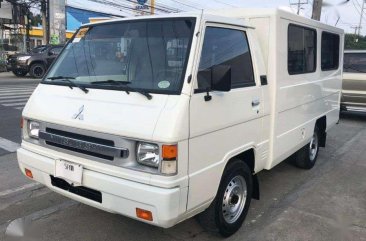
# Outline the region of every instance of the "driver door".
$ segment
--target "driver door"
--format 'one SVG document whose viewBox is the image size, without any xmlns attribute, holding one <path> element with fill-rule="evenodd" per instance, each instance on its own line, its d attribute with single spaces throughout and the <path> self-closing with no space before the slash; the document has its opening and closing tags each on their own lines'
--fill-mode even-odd
<svg viewBox="0 0 366 241">
<path fill-rule="evenodd" d="M 204 38 L 197 77 L 197 84 L 190 101 L 190 129 L 189 152 L 189 167 L 190 185 L 188 201 L 188 210 L 207 202 L 213 198 L 216 193 L 226 161 L 234 150 L 240 152 L 256 146 L 262 135 L 261 131 L 262 123 L 262 109 L 261 105 L 262 93 L 258 78 L 255 74 L 247 33 L 247 29 L 238 27 L 218 24 L 208 24 L 205 29 Z M 211 85 L 212 67 L 219 65 L 229 66 L 231 70 L 231 90 L 227 92 L 212 91 L 208 93 L 212 98 L 205 98 Z"/>
</svg>

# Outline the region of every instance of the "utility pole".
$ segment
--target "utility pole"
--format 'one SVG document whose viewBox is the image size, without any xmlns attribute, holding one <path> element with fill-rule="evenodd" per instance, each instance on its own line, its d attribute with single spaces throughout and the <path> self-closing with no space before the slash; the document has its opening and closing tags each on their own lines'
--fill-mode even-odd
<svg viewBox="0 0 366 241">
<path fill-rule="evenodd" d="M 41 3 L 41 12 L 42 18 L 43 36 L 43 44 L 48 44 L 49 42 L 49 26 L 48 22 L 49 16 L 49 0 L 42 0 Z"/>
<path fill-rule="evenodd" d="M 361 31 L 360 33 L 362 26 L 361 26 L 363 14 L 365 2 L 365 0 L 362 0 L 362 4 L 361 9 L 360 18 L 358 28 L 358 33 L 359 37 L 360 35 Z"/>
<path fill-rule="evenodd" d="M 359 27 L 360 26 L 353 26 L 349 28 L 355 29 L 354 30 L 354 35 L 357 35 Z"/>
<path fill-rule="evenodd" d="M 56 44 L 65 43 L 66 41 L 66 11 L 65 13 L 66 0 L 51 0 L 53 1 L 49 1 L 49 11 L 50 41 L 51 44 Z"/>
<path fill-rule="evenodd" d="M 297 15 L 298 15 L 300 14 L 301 6 L 304 5 L 308 4 L 308 0 L 304 1 L 305 0 L 297 0 L 296 2 L 292 1 L 291 3 L 290 1 L 290 6 L 296 5 L 297 7 Z"/>
<path fill-rule="evenodd" d="M 155 11 L 155 0 L 151 0 L 151 4 L 150 8 L 151 10 L 151 15 L 154 15 Z"/>
<path fill-rule="evenodd" d="M 313 19 L 319 21 L 320 21 L 322 8 L 323 2 L 323 0 L 313 0 L 312 18 Z"/>
<path fill-rule="evenodd" d="M 30 43 L 30 31 L 31 25 L 30 12 L 29 8 L 25 7 L 25 10 L 26 12 L 24 16 L 26 29 L 26 48 L 27 52 L 30 52 L 31 48 Z"/>
</svg>

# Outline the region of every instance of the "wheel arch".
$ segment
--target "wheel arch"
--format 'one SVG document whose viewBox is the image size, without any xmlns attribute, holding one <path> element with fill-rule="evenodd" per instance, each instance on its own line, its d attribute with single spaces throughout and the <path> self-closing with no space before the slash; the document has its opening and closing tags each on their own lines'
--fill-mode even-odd
<svg viewBox="0 0 366 241">
<path fill-rule="evenodd" d="M 227 163 L 226 164 L 224 170 L 226 169 L 226 168 L 229 164 L 230 163 L 236 159 L 238 159 L 245 163 L 250 169 L 252 173 L 253 179 L 253 190 L 252 197 L 257 200 L 259 200 L 260 197 L 259 182 L 257 174 L 255 174 L 255 152 L 254 148 L 250 148 L 240 153 L 235 156 L 231 157 Z"/>
<path fill-rule="evenodd" d="M 323 116 L 317 120 L 315 126 L 318 127 L 319 130 L 321 135 L 320 138 L 319 146 L 321 147 L 325 147 L 326 143 L 326 139 L 327 133 L 326 135 L 327 123 L 327 117 L 325 116 Z"/>
<path fill-rule="evenodd" d="M 46 62 L 42 60 L 33 60 L 29 65 L 29 69 L 30 69 L 32 65 L 37 64 L 41 64 L 45 66 L 46 68 Z"/>
</svg>

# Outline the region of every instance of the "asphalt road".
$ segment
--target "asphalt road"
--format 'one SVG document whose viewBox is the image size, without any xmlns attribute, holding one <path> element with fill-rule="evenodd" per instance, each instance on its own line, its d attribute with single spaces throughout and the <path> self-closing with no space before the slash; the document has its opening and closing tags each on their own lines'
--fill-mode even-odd
<svg viewBox="0 0 366 241">
<path fill-rule="evenodd" d="M 366 114 L 346 113 L 342 115 L 341 122 L 328 133 L 327 147 L 320 150 L 318 162 L 312 170 L 305 171 L 295 168 L 287 160 L 270 171 L 264 171 L 259 174 L 261 193 L 261 201 L 253 200 L 248 216 L 242 229 L 227 240 L 366 240 Z M 54 193 L 22 176 L 18 168 L 15 153 L 0 148 L 0 240 L 12 240 L 5 236 L 5 232 L 9 232 L 20 223 L 24 223 L 27 228 L 25 240 L 175 240 L 219 240 L 223 238 L 206 231 L 192 218 L 170 229 L 163 229 L 155 227 L 117 215 L 104 212 L 94 208 L 78 203 Z M 18 101 L 1 102 L 11 98 L 3 98 L 0 103 L 0 140 L 8 140 L 12 143 L 20 143 L 20 136 L 19 122 L 22 106 L 15 103 L 24 103 L 24 100 Z M 9 79 L 12 77 L 0 74 L 0 98 L 10 96 L 20 99 L 28 98 L 20 95 L 20 88 L 29 94 L 38 81 Z M 9 103 L 15 104 L 10 106 L 3 105 Z M 4 87 L 11 91 L 7 93 Z"/>
</svg>

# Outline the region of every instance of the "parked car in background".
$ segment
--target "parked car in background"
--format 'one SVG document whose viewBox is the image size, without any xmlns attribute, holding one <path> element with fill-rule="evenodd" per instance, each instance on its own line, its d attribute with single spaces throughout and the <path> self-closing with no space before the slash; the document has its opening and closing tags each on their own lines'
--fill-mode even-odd
<svg viewBox="0 0 366 241">
<path fill-rule="evenodd" d="M 21 53 L 9 56 L 8 61 L 8 70 L 13 72 L 17 76 L 21 77 L 27 75 L 28 73 L 34 78 L 42 78 L 46 72 L 48 68 L 59 54 L 64 46 L 62 45 L 42 45 L 34 48 L 28 53 Z"/>
<path fill-rule="evenodd" d="M 348 50 L 344 52 L 344 60 L 343 83 L 342 91 L 341 106 L 342 110 L 366 111 L 366 50 Z"/>
</svg>

